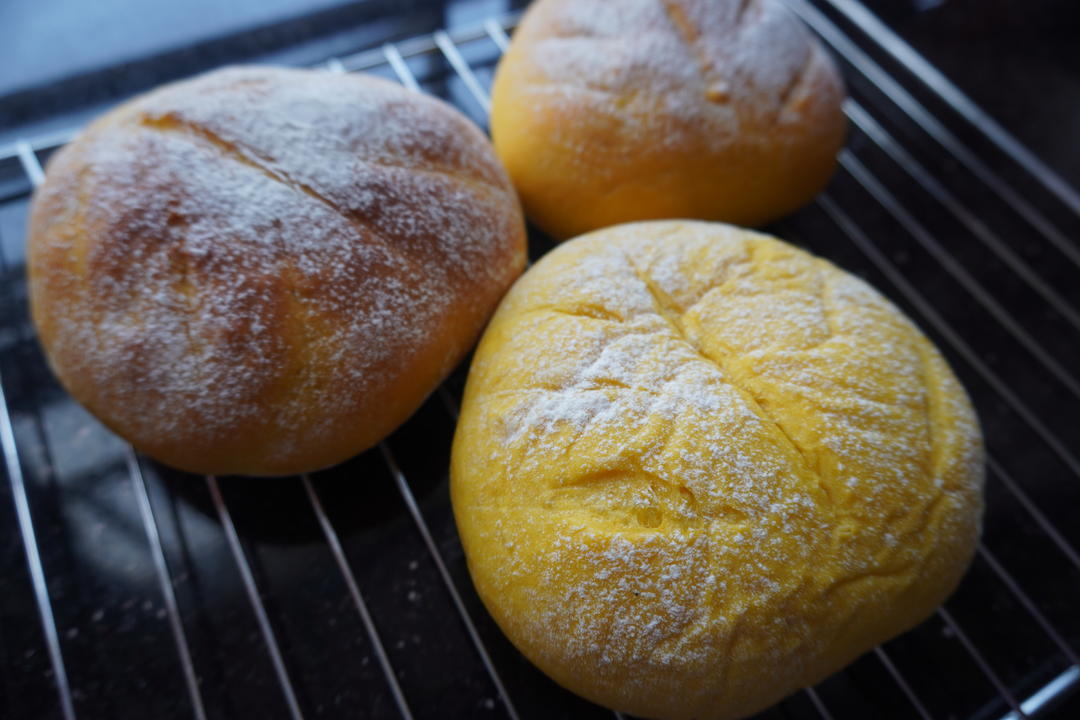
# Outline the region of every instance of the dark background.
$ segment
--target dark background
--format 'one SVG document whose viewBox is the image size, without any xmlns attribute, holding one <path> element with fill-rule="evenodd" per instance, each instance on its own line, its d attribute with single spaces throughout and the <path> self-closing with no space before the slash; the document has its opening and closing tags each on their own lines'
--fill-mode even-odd
<svg viewBox="0 0 1080 720">
<path fill-rule="evenodd" d="M 168 2 L 135 0 L 5 0 L 0 3 L 0 144 L 48 130 L 75 126 L 114 101 L 170 78 L 178 78 L 225 63 L 246 61 L 302 63 L 356 50 L 384 40 L 462 26 L 526 5 L 525 0 L 360 0 L 189 0 Z M 1080 183 L 1080 3 L 1075 0 L 867 0 L 866 4 L 973 99 L 1075 186 Z"/>
<path fill-rule="evenodd" d="M 973 397 L 995 462 L 988 476 L 984 548 L 961 587 L 945 606 L 955 624 L 938 615 L 882 647 L 935 719 L 1000 720 L 1009 707 L 965 645 L 969 641 L 1016 699 L 1023 700 L 1077 661 L 1080 644 L 1080 558 L 1061 549 L 1080 547 L 1080 461 L 1071 466 L 1047 436 L 1073 454 L 1080 443 L 1080 334 L 1080 295 L 1080 214 L 1070 210 L 826 2 L 811 1 L 986 165 L 973 169 L 898 108 L 897 99 L 842 60 L 851 95 L 940 185 L 920 181 L 854 122 L 849 134 L 849 161 L 820 202 L 767 229 L 868 279 L 907 312 L 940 347 Z M 206 484 L 143 460 L 127 465 L 124 446 L 67 396 L 47 370 L 28 318 L 23 253 L 30 185 L 18 158 L 0 160 L 0 373 L 78 718 L 142 717 L 168 720 L 193 717 L 170 621 L 181 623 L 208 717 L 236 720 L 290 718 L 254 607 L 263 606 L 306 718 L 392 717 L 394 702 L 309 498 L 298 480 L 222 479 L 221 491 L 244 549 L 234 555 Z M 107 106 L 153 85 L 231 62 L 315 63 L 444 28 L 465 27 L 520 6 L 516 0 L 420 1 L 172 0 L 169 4 L 127 0 L 0 0 L 0 144 L 79 126 Z M 464 366 L 445 385 L 450 400 L 436 395 L 388 441 L 438 553 L 428 547 L 378 449 L 312 478 L 409 703 L 418 717 L 504 717 L 499 696 L 448 593 L 454 586 L 523 718 L 612 718 L 612 714 L 562 692 L 510 647 L 471 588 L 449 506 L 446 467 Z M 1080 127 L 1080 3 L 1075 0 L 864 0 L 882 19 L 1073 186 L 1080 186 L 1076 127 Z M 0 465 L 0 718 L 60 718 L 58 697 L 14 508 L 14 482 Z M 880 658 L 870 653 L 815 688 L 831 715 L 818 714 L 809 693 L 798 693 L 759 717 L 763 720 L 912 718 L 915 710 Z M 434 50 L 409 61 L 423 89 L 449 99 L 481 125 L 483 108 Z M 485 88 L 498 54 L 494 42 L 484 38 L 459 46 Z M 157 527 L 177 611 L 166 607 L 145 527 Z M 1059 231 L 1049 233 L 987 183 L 987 167 Z M 1080 693 L 1038 718 L 1080 718 Z M 238 572 L 238 557 L 250 565 L 259 596 L 253 603 Z M 850 170 L 857 160 L 881 187 L 876 192 Z M 965 218 L 941 202 L 945 190 L 972 213 Z M 529 243 L 534 259 L 551 246 L 534 231 Z M 154 522 L 139 513 L 143 477 Z M 1043 428 L 1024 418 L 1006 392 L 1019 399 Z M 1045 616 L 1046 626 L 1021 601 L 1023 596 Z M 439 574 L 436 556 L 448 567 L 450 584 Z M 988 227 L 1002 244 L 987 244 Z"/>
</svg>

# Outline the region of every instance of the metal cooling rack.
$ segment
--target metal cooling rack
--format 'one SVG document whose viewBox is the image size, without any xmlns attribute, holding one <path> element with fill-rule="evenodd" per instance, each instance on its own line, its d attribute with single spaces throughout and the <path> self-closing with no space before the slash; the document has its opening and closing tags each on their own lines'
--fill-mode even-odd
<svg viewBox="0 0 1080 720">
<path fill-rule="evenodd" d="M 612 717 L 555 686 L 519 655 L 498 631 L 471 588 L 450 512 L 445 468 L 465 370 L 459 369 L 412 420 L 379 447 L 332 471 L 282 481 L 186 477 L 148 461 L 101 427 L 60 390 L 45 368 L 28 319 L 22 244 L 31 187 L 43 180 L 41 161 L 71 134 L 20 141 L 0 153 L 0 435 L 6 480 L 0 489 L 0 668 L 0 709 L 6 717 L 299 718 L 312 717 Z M 849 78 L 851 135 L 837 178 L 815 204 L 769 229 L 866 277 L 914 317 L 946 354 L 978 405 L 989 447 L 987 526 L 973 568 L 955 596 L 922 626 L 866 655 L 847 669 L 762 714 L 761 718 L 973 718 L 1076 717 L 1075 692 L 1080 685 L 1080 478 L 1077 363 L 1080 316 L 1080 195 L 855 0 L 785 0 L 831 47 Z M 517 19 L 509 16 L 463 32 L 433 34 L 326 61 L 329 70 L 374 72 L 448 99 L 485 126 L 492 70 Z M 552 246 L 544 237 L 531 233 L 534 257 Z"/>
</svg>

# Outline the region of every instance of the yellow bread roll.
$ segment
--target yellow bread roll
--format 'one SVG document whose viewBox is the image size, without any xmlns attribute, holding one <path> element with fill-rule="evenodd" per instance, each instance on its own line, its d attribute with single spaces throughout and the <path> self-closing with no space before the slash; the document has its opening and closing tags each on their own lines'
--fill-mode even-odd
<svg viewBox="0 0 1080 720">
<path fill-rule="evenodd" d="M 935 348 L 897 309 L 867 284 L 821 259 L 767 236 L 719 224 L 664 221 L 623 225 L 585 235 L 558 247 L 529 270 L 504 298 L 475 353 L 453 446 L 451 490 L 455 516 L 476 590 L 499 625 L 522 652 L 557 682 L 595 702 L 647 718 L 739 718 L 755 713 L 799 688 L 815 683 L 875 645 L 919 623 L 954 589 L 970 560 L 979 536 L 984 459 L 977 420 L 963 389 Z"/>
<path fill-rule="evenodd" d="M 845 131 L 842 82 L 829 56 L 778 0 L 539 0 L 529 8 L 498 68 L 492 94 L 491 126 L 494 144 L 520 194 L 528 217 L 559 239 L 621 222 L 661 218 L 697 218 L 757 226 L 806 204 L 830 178 Z"/>
<path fill-rule="evenodd" d="M 524 220 L 510 184 L 485 137 L 451 106 L 374 77 L 252 67 L 223 70 L 159 89 L 111 111 L 53 158 L 33 203 L 28 258 L 33 318 L 50 364 L 68 391 L 113 430 L 153 457 L 185 471 L 216 474 L 280 475 L 309 471 L 339 462 L 375 444 L 409 416 L 470 348 L 503 293 L 525 265 Z"/>
</svg>

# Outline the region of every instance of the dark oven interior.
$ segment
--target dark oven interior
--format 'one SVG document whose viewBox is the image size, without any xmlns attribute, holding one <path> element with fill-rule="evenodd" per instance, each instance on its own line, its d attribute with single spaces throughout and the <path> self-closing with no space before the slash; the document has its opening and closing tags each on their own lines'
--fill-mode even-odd
<svg viewBox="0 0 1080 720">
<path fill-rule="evenodd" d="M 15 718 L 589 717 L 611 717 L 611 713 L 568 694 L 534 669 L 501 635 L 472 590 L 452 518 L 447 488 L 448 453 L 466 370 L 460 367 L 409 422 L 380 446 L 333 470 L 280 481 L 182 476 L 135 454 L 64 394 L 46 368 L 28 316 L 24 262 L 25 214 L 43 162 L 83 120 L 64 100 L 78 94 L 85 108 L 113 102 L 119 94 L 257 52 L 277 60 L 379 74 L 449 100 L 484 127 L 493 68 L 516 23 L 517 11 L 505 3 L 472 3 L 464 17 L 418 3 L 360 3 L 265 29 L 159 54 L 152 61 L 82 75 L 43 91 L 5 98 L 9 118 L 25 112 L 33 99 L 49 120 L 0 147 L 0 474 L 0 717 Z M 849 84 L 850 135 L 838 174 L 819 201 L 768 229 L 863 276 L 909 313 L 940 347 L 972 394 L 990 449 L 984 538 L 964 585 L 933 617 L 822 683 L 761 714 L 766 718 L 1080 718 L 1080 362 L 1080 192 L 964 94 L 885 22 L 856 0 L 784 0 L 833 49 Z M 529 233 L 533 258 L 552 247 L 539 232 Z M 889 20 L 904 19 L 889 3 L 873 3 Z M 329 32 L 340 25 L 358 29 L 347 37 Z"/>
</svg>

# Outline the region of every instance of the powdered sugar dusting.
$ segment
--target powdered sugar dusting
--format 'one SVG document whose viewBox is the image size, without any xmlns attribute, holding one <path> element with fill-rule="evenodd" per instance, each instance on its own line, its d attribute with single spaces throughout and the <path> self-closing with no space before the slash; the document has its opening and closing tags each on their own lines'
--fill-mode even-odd
<svg viewBox="0 0 1080 720">
<path fill-rule="evenodd" d="M 650 142 L 674 146 L 684 142 L 684 134 L 711 138 L 720 149 L 735 136 L 769 126 L 785 108 L 789 94 L 813 58 L 813 44 L 807 32 L 778 1 L 762 0 L 743 10 L 737 2 L 697 2 L 686 0 L 626 0 L 616 3 L 599 0 L 548 1 L 535 11 L 548 26 L 543 32 L 526 23 L 515 42 L 522 43 L 544 76 L 535 83 L 539 103 L 578 103 L 583 93 L 608 94 L 612 112 L 634 133 L 657 131 L 649 136 Z"/>
<path fill-rule="evenodd" d="M 300 71 L 244 68 L 221 71 L 157 91 L 122 108 L 62 152 L 51 175 L 78 174 L 77 204 L 47 182 L 39 196 L 35 238 L 35 314 L 48 331 L 50 357 L 74 394 L 138 445 L 204 448 L 255 440 L 256 468 L 288 467 L 291 459 L 347 436 L 377 433 L 377 406 L 398 377 L 420 367 L 431 386 L 455 364 L 523 262 L 523 233 L 512 191 L 480 133 L 449 107 L 380 80 Z M 75 240 L 65 235 L 64 220 L 80 228 Z M 431 387 L 418 387 L 408 405 L 417 404 Z M 62 201 L 66 211 L 55 218 L 47 209 Z M 447 332 L 449 317 L 462 329 Z"/>
<path fill-rule="evenodd" d="M 980 506 L 981 460 L 978 426 L 962 391 L 934 350 L 904 317 L 866 284 L 820 260 L 769 238 L 713 224 L 664 222 L 620 226 L 572 241 L 545 257 L 511 290 L 475 360 L 455 448 L 455 507 L 478 588 L 514 641 L 563 683 L 587 671 L 592 698 L 649 715 L 649 688 L 671 680 L 662 667 L 684 672 L 688 705 L 705 711 L 724 697 L 752 712 L 763 672 L 771 679 L 768 695 L 806 683 L 816 658 L 830 655 L 851 623 L 876 623 L 891 601 L 889 594 L 867 591 L 867 578 L 902 595 L 918 581 L 950 587 L 972 549 Z M 942 556 L 955 560 L 945 570 L 937 564 Z"/>
</svg>

